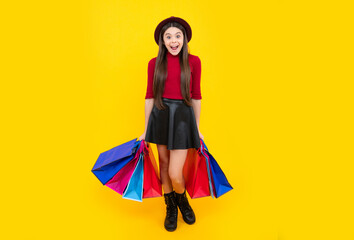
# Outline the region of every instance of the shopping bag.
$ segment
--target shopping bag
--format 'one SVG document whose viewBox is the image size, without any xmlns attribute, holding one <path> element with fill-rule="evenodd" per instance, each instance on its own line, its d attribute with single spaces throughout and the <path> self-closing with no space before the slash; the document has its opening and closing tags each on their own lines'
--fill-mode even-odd
<svg viewBox="0 0 354 240">
<path fill-rule="evenodd" d="M 105 152 L 101 153 L 92 170 L 96 177 L 105 185 L 124 196 L 123 198 L 139 201 L 142 201 L 142 198 L 162 196 L 162 188 L 158 173 L 158 168 L 150 144 L 145 142 L 145 140 L 137 141 L 134 139 Z"/>
<path fill-rule="evenodd" d="M 121 169 L 129 162 L 134 158 L 137 152 L 137 149 L 141 141 L 136 141 L 138 140 L 134 139 L 122 144 L 100 154 L 94 166 L 91 171 L 101 182 L 104 185 Z"/>
<path fill-rule="evenodd" d="M 210 162 L 208 154 L 206 152 L 204 145 L 202 143 L 202 139 L 201 141 L 201 146 L 198 150 L 198 152 L 202 154 L 205 160 L 207 169 L 208 179 L 209 188 L 210 192 L 210 195 L 213 199 L 215 195 L 215 189 L 212 176 Z"/>
<path fill-rule="evenodd" d="M 159 178 L 155 169 L 153 165 L 154 159 L 152 160 L 150 155 L 148 154 L 144 156 L 144 184 L 143 189 L 144 189 L 143 193 L 143 197 L 145 198 L 162 196 L 162 186 Z"/>
<path fill-rule="evenodd" d="M 147 145 L 147 149 L 149 154 L 148 155 L 155 171 L 156 175 L 159 176 L 159 172 L 156 159 L 155 158 L 153 154 L 153 152 L 151 148 L 151 144 L 147 142 L 146 141 Z"/>
<path fill-rule="evenodd" d="M 139 155 L 127 164 L 115 175 L 114 175 L 112 179 L 108 181 L 105 185 L 122 195 L 136 167 L 137 162 L 140 155 Z"/>
<path fill-rule="evenodd" d="M 143 164 L 144 159 L 144 155 L 145 154 L 141 153 L 137 164 L 132 175 L 124 192 L 122 197 L 124 198 L 142 202 L 143 194 L 143 188 L 144 162 Z"/>
<path fill-rule="evenodd" d="M 183 169 L 183 173 L 185 181 L 185 186 L 188 193 L 192 199 L 201 197 L 210 196 L 209 180 L 206 163 L 205 157 L 201 153 L 201 152 L 194 148 L 189 148 L 187 154 L 186 160 Z"/>
<path fill-rule="evenodd" d="M 224 173 L 220 167 L 217 162 L 212 155 L 208 152 L 207 152 L 209 156 L 211 167 L 213 178 L 213 182 L 215 187 L 216 195 L 217 198 L 224 194 L 233 189 L 233 188 L 228 181 Z"/>
<path fill-rule="evenodd" d="M 202 140 L 201 144 L 202 144 L 204 150 L 208 157 L 208 159 L 210 163 L 210 169 L 211 167 L 213 185 L 215 190 L 215 194 L 217 198 L 224 194 L 233 189 L 233 188 L 228 181 L 224 173 L 218 163 L 207 149 L 208 149 L 206 146 L 204 141 Z"/>
</svg>

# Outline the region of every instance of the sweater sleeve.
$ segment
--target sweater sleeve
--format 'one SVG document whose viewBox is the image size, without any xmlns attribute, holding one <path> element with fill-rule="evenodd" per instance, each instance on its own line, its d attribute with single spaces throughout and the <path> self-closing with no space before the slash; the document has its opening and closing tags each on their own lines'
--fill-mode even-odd
<svg viewBox="0 0 354 240">
<path fill-rule="evenodd" d="M 192 80 L 192 94 L 191 98 L 194 99 L 202 99 L 201 92 L 200 81 L 201 83 L 201 62 L 199 57 L 197 55 L 196 57 L 193 65 Z"/>
<path fill-rule="evenodd" d="M 145 99 L 152 98 L 154 98 L 153 89 L 153 81 L 155 65 L 153 59 L 151 59 L 148 64 L 148 75 L 147 88 L 146 92 Z"/>
</svg>

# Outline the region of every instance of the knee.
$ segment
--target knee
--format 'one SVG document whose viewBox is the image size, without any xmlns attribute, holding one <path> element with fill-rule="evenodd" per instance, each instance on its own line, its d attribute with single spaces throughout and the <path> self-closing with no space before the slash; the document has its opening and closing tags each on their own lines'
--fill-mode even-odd
<svg viewBox="0 0 354 240">
<path fill-rule="evenodd" d="M 175 171 L 171 169 L 169 169 L 169 176 L 172 182 L 176 184 L 181 184 L 183 180 L 183 178 L 182 174 Z"/>
<path fill-rule="evenodd" d="M 168 159 L 161 159 L 161 157 L 159 162 L 160 170 L 164 172 L 168 172 L 169 163 Z"/>
</svg>

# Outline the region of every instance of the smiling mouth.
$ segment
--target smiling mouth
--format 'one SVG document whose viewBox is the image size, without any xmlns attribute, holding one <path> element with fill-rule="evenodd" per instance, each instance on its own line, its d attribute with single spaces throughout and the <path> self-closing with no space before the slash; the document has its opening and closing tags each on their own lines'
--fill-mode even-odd
<svg viewBox="0 0 354 240">
<path fill-rule="evenodd" d="M 171 49 L 175 51 L 176 50 L 177 50 L 179 46 L 175 46 L 177 47 L 171 47 Z"/>
</svg>

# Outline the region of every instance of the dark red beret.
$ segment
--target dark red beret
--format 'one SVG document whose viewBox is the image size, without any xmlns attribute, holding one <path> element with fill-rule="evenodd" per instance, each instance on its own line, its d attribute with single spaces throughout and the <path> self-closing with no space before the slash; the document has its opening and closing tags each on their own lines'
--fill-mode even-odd
<svg viewBox="0 0 354 240">
<path fill-rule="evenodd" d="M 190 26 L 184 19 L 172 16 L 164 20 L 159 23 L 155 30 L 154 36 L 155 38 L 155 42 L 158 44 L 159 35 L 162 28 L 166 23 L 173 22 L 177 22 L 179 23 L 185 28 L 187 36 L 187 41 L 188 43 L 191 39 L 192 35 L 192 31 Z"/>
</svg>

